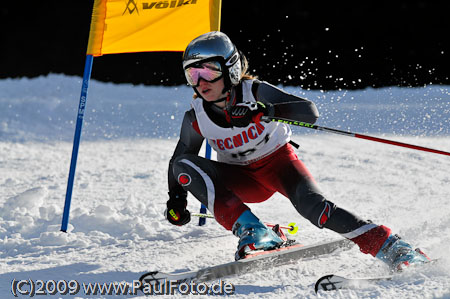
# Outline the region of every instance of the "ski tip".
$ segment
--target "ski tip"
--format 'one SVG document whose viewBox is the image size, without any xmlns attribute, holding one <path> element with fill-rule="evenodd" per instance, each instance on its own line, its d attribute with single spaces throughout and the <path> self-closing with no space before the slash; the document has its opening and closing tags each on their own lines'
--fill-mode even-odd
<svg viewBox="0 0 450 299">
<path fill-rule="evenodd" d="M 324 276 L 323 276 L 317 280 L 315 285 L 314 286 L 314 290 L 316 293 L 316 295 L 320 288 L 320 290 L 327 290 L 323 288 L 322 283 L 324 280 L 328 279 L 332 276 L 334 275 L 326 275 Z"/>
<path fill-rule="evenodd" d="M 315 290 L 316 294 L 319 290 L 328 291 L 332 291 L 341 289 L 356 288 L 379 281 L 385 281 L 390 280 L 394 277 L 391 275 L 375 277 L 350 278 L 336 275 L 326 275 L 317 280 L 315 286 Z"/>
<path fill-rule="evenodd" d="M 152 272 L 148 272 L 140 276 L 139 280 L 141 283 L 141 287 L 139 288 L 143 289 L 142 288 L 145 282 L 146 283 L 155 284 L 156 281 L 158 281 L 158 276 L 157 278 L 158 273 L 161 273 L 158 271 L 150 271 Z"/>
<path fill-rule="evenodd" d="M 329 283 L 330 278 L 331 278 L 335 275 L 325 275 L 317 280 L 315 284 L 315 293 L 316 293 L 320 290 L 329 290 L 323 285 L 321 285 L 325 282 L 327 284 Z M 326 282 L 327 280 L 328 282 Z"/>
<path fill-rule="evenodd" d="M 156 275 L 160 272 L 158 271 L 150 271 L 152 272 L 148 272 L 142 275 L 141 276 L 139 279 L 141 282 L 144 279 L 150 277 L 148 276 L 152 277 L 156 277 L 154 276 Z"/>
</svg>

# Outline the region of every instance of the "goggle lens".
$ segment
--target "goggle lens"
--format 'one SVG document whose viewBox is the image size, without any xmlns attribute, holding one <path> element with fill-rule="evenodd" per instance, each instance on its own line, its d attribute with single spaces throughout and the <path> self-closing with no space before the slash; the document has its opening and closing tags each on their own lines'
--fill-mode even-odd
<svg viewBox="0 0 450 299">
<path fill-rule="evenodd" d="M 198 66 L 189 67 L 185 69 L 185 75 L 189 85 L 194 86 L 198 86 L 200 77 L 206 81 L 212 82 L 218 79 L 223 75 L 222 68 L 221 64 L 219 62 L 211 61 L 209 62 L 205 62 Z"/>
</svg>

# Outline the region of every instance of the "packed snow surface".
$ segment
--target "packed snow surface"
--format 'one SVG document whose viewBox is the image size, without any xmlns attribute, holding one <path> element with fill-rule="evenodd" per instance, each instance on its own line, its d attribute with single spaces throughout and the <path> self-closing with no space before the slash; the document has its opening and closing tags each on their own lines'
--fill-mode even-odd
<svg viewBox="0 0 450 299">
<path fill-rule="evenodd" d="M 11 288 L 12 280 L 75 281 L 80 283 L 131 282 L 147 271 L 160 270 L 165 272 L 193 270 L 232 261 L 238 239 L 209 218 L 205 226 L 200 227 L 196 218 L 183 227 L 172 226 L 164 218 L 163 213 L 167 199 L 167 166 L 177 141 L 180 124 L 185 110 L 189 109 L 192 90 L 187 87 L 153 87 L 110 84 L 91 81 L 75 180 L 68 233 L 60 232 L 81 82 L 81 78 L 58 75 L 31 79 L 8 79 L 0 81 L 0 298 L 14 298 Z M 294 128 L 293 140 L 301 145 L 296 154 L 305 162 L 328 199 L 360 216 L 391 228 L 394 232 L 438 261 L 433 265 L 410 270 L 392 280 L 354 289 L 319 294 L 318 298 L 450 298 L 450 157 L 301 128 Z M 450 151 L 450 86 L 430 86 L 418 88 L 388 88 L 353 91 L 309 91 L 287 86 L 287 91 L 314 101 L 321 114 L 319 125 Z M 334 273 L 345 276 L 376 276 L 386 274 L 387 270 L 380 262 L 354 249 L 223 280 L 235 286 L 235 298 L 317 298 L 313 287 L 315 280 L 324 275 Z M 307 244 L 340 238 L 339 234 L 326 230 L 320 230 L 301 217 L 288 200 L 278 193 L 264 203 L 250 205 L 255 214 L 264 221 L 285 224 L 296 222 L 301 228 L 295 237 L 299 242 Z M 88 296 L 81 289 L 77 295 L 55 295 L 48 298 L 137 297 L 133 296 Z M 200 203 L 190 195 L 188 209 L 194 212 L 199 211 Z M 177 297 L 187 297 L 176 292 Z"/>
</svg>

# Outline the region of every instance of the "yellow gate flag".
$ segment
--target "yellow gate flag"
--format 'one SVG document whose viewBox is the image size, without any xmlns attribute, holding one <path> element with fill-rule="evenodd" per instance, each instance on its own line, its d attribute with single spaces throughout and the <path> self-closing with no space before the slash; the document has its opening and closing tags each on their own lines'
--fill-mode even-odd
<svg viewBox="0 0 450 299">
<path fill-rule="evenodd" d="M 190 41 L 203 33 L 220 30 L 220 20 L 221 0 L 167 0 L 163 1 L 147 0 L 95 0 L 93 10 L 87 53 L 88 55 L 99 56 L 104 54 L 161 51 L 183 51 Z"/>
</svg>

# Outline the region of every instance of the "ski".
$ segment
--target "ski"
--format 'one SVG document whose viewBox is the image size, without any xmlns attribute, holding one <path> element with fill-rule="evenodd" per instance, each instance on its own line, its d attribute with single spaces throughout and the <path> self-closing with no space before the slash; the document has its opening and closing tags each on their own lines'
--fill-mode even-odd
<svg viewBox="0 0 450 299">
<path fill-rule="evenodd" d="M 381 277 L 353 278 L 348 278 L 332 274 L 330 275 L 326 275 L 317 280 L 315 287 L 316 294 L 319 290 L 328 291 L 343 289 L 348 289 L 360 287 L 374 283 L 380 281 L 387 281 L 392 279 L 393 277 L 392 275 L 380 276 Z"/>
<path fill-rule="evenodd" d="M 239 275 L 254 271 L 261 270 L 294 262 L 302 259 L 314 257 L 331 253 L 339 249 L 348 250 L 355 244 L 347 239 L 341 239 L 339 240 L 323 242 L 311 245 L 305 246 L 297 244 L 269 251 L 264 251 L 250 255 L 243 259 L 223 264 L 192 271 L 177 273 L 166 273 L 158 271 L 148 272 L 140 277 L 141 288 L 148 284 L 153 285 L 166 283 L 168 281 L 179 283 L 192 281 L 199 282 L 204 282 L 231 276 Z"/>
</svg>

